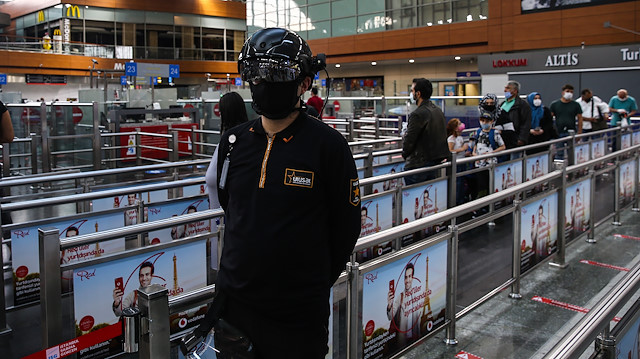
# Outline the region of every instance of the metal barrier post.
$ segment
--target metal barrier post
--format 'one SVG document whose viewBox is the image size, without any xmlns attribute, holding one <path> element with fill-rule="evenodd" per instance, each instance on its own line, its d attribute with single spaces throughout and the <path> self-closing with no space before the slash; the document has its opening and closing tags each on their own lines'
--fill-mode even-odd
<svg viewBox="0 0 640 359">
<path fill-rule="evenodd" d="M 171 142 L 171 147 L 172 151 L 170 153 L 170 157 L 169 161 L 172 162 L 177 162 L 179 158 L 179 147 L 178 132 L 174 131 L 171 135 L 172 135 Z"/>
<path fill-rule="evenodd" d="M 168 289 L 157 284 L 153 284 L 146 287 L 137 289 L 139 301 L 139 307 L 141 315 L 141 326 L 139 344 L 139 350 L 140 358 L 169 359 L 170 355 L 169 314 Z"/>
<path fill-rule="evenodd" d="M 595 341 L 595 346 L 596 350 L 599 350 L 602 355 L 597 358 L 604 359 L 616 359 L 616 339 L 610 335 L 610 329 L 608 325 L 604 328 L 603 332 L 598 335 Z"/>
<path fill-rule="evenodd" d="M 449 256 L 447 276 L 448 297 L 446 303 L 446 307 L 445 320 L 449 321 L 446 330 L 444 341 L 445 344 L 450 345 L 455 345 L 459 343 L 455 337 L 456 327 L 456 306 L 457 288 L 458 266 L 457 257 L 458 259 L 458 251 L 459 229 L 456 224 L 450 225 L 448 229 L 450 234 L 449 243 Z"/>
<path fill-rule="evenodd" d="M 98 106 L 98 102 L 93 102 L 92 108 L 93 116 L 93 170 L 100 170 L 101 168 L 102 154 L 101 150 L 102 146 L 102 141 L 100 133 L 100 118 Z"/>
<path fill-rule="evenodd" d="M 373 145 L 369 145 L 365 146 L 364 151 L 367 155 L 366 159 L 363 161 L 365 162 L 364 175 L 365 179 L 373 176 Z M 372 192 L 372 185 L 366 185 L 364 189 L 364 194 L 371 194 Z"/>
<path fill-rule="evenodd" d="M 575 137 L 576 135 L 574 130 L 568 130 L 570 140 L 565 146 L 566 150 L 567 148 L 567 153 L 565 158 L 568 158 L 568 163 L 571 165 L 575 164 L 574 161 L 575 157 L 574 156 L 575 141 L 576 141 Z"/>
<path fill-rule="evenodd" d="M 2 177 L 10 177 L 10 145 L 11 144 L 7 143 L 3 145 L 0 145 L 0 148 L 2 148 Z"/>
<path fill-rule="evenodd" d="M 451 152 L 451 163 L 449 181 L 449 199 L 448 208 L 452 208 L 456 206 L 457 200 L 457 157 L 457 153 Z"/>
<path fill-rule="evenodd" d="M 491 194 L 493 192 L 493 188 L 495 188 L 495 163 L 491 163 L 489 169 L 489 186 L 487 189 L 487 195 Z M 494 210 L 495 204 L 493 202 L 489 204 L 489 213 L 493 214 Z M 495 226 L 495 222 L 492 220 L 487 224 L 490 226 Z"/>
<path fill-rule="evenodd" d="M 634 190 L 634 199 L 632 211 L 635 212 L 640 212 L 640 193 L 639 195 L 640 188 L 640 184 L 639 182 L 634 180 L 633 182 Z M 633 161 L 635 163 L 633 164 L 636 168 L 634 173 L 639 174 L 640 173 L 639 158 L 638 154 L 637 152 Z"/>
<path fill-rule="evenodd" d="M 4 289 L 4 276 L 3 271 L 1 277 L 3 286 L 0 289 L 0 336 L 6 334 L 10 334 L 11 330 L 8 326 L 6 320 L 5 298 Z M 3 245 L 0 245 L 0 255 L 4 254 L 3 253 Z M 3 238 L 3 232 L 0 227 L 0 238 Z M 4 265 L 4 260 L 0 260 L 0 264 Z M 2 177 L 2 171 L 0 171 L 0 177 Z"/>
<path fill-rule="evenodd" d="M 350 142 L 355 140 L 355 123 L 352 118 L 350 122 L 349 120 L 349 126 L 348 130 L 349 132 L 348 134 Z M 337 119 L 337 116 L 336 117 Z"/>
<path fill-rule="evenodd" d="M 402 207 L 398 204 L 402 204 L 402 181 L 399 181 L 400 185 L 395 188 L 394 193 L 393 205 L 394 213 L 394 223 L 397 225 L 402 223 Z M 395 250 L 398 250 L 402 248 L 402 237 L 400 237 L 395 240 Z"/>
<path fill-rule="evenodd" d="M 589 172 L 590 178 L 590 203 L 589 205 L 590 209 L 589 224 L 589 228 L 586 240 L 586 242 L 591 243 L 595 243 L 597 242 L 594 235 L 595 231 L 595 219 L 594 221 L 595 215 L 595 196 L 596 178 L 595 169 L 591 168 Z"/>
<path fill-rule="evenodd" d="M 621 210 L 620 199 L 620 181 L 621 177 L 620 170 L 620 160 L 617 156 L 615 162 L 614 179 L 615 183 L 614 184 L 614 216 L 613 220 L 612 225 L 617 226 L 621 226 L 620 217 Z M 619 147 L 620 139 L 619 133 L 617 139 L 618 143 L 617 147 Z"/>
<path fill-rule="evenodd" d="M 42 348 L 48 348 L 62 342 L 62 316 L 60 312 L 62 305 L 60 257 L 60 247 L 59 230 L 56 228 L 49 227 L 38 229 L 39 241 L 40 288 L 40 301 L 42 333 Z"/>
<path fill-rule="evenodd" d="M 513 203 L 514 204 L 513 221 L 513 235 L 514 239 L 513 244 L 513 255 L 512 274 L 514 281 L 511 287 L 511 292 L 508 296 L 513 299 L 521 299 L 520 288 L 521 262 L 521 249 L 520 245 L 521 233 L 521 211 L 522 201 L 516 198 Z"/>
<path fill-rule="evenodd" d="M 380 124 L 380 120 L 378 116 L 376 116 L 374 117 L 375 125 L 374 123 L 375 133 L 375 139 L 379 139 L 381 137 Z"/>
<path fill-rule="evenodd" d="M 195 129 L 196 131 L 196 125 L 192 125 L 191 127 L 191 131 L 190 135 L 192 152 L 191 155 L 192 155 L 192 159 L 195 160 L 197 159 L 197 151 L 196 138 L 196 134 Z"/>
<path fill-rule="evenodd" d="M 31 141 L 30 140 L 31 160 L 31 174 L 37 174 L 38 172 L 38 163 L 37 148 L 37 144 L 36 139 L 37 137 L 35 133 L 31 133 L 29 134 Z"/>
<path fill-rule="evenodd" d="M 359 318 L 359 298 L 358 281 L 360 273 L 359 270 L 359 264 L 356 262 L 350 262 L 346 264 L 346 269 L 348 277 L 347 284 L 347 331 L 348 335 L 346 344 L 347 348 L 347 359 L 358 359 L 361 348 L 359 344 L 360 331 L 358 322 Z"/>
<path fill-rule="evenodd" d="M 136 165 L 141 167 L 142 163 L 141 152 L 141 137 L 140 133 L 141 129 L 140 128 L 136 128 L 135 130 L 136 134 L 135 135 L 136 141 L 135 145 L 136 153 Z"/>
<path fill-rule="evenodd" d="M 41 140 L 42 149 L 41 147 L 42 155 L 42 172 L 47 173 L 51 172 L 50 152 L 49 133 L 48 121 L 46 111 L 46 104 L 42 101 L 40 110 L 41 126 L 41 134 L 42 142 Z"/>
<path fill-rule="evenodd" d="M 549 263 L 549 265 L 563 269 L 568 266 L 565 260 L 565 243 L 566 239 L 565 232 L 565 194 L 567 181 L 566 176 L 566 171 L 567 163 L 565 159 L 561 161 L 555 161 L 556 170 L 562 170 L 561 183 L 559 187 L 558 194 L 557 221 L 557 242 L 556 255 Z"/>
</svg>

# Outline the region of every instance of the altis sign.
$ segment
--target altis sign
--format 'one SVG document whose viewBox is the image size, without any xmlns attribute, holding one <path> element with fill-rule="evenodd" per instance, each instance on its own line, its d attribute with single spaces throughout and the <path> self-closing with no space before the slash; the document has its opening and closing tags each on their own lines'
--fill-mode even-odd
<svg viewBox="0 0 640 359">
<path fill-rule="evenodd" d="M 574 66 L 578 65 L 579 61 L 578 54 L 576 53 L 568 52 L 566 53 L 549 55 L 546 60 L 545 67 L 555 67 Z"/>
</svg>

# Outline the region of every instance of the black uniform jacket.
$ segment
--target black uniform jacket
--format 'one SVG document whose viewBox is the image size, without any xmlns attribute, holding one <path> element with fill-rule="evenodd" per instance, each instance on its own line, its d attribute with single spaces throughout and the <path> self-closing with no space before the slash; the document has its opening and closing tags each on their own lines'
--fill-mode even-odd
<svg viewBox="0 0 640 359">
<path fill-rule="evenodd" d="M 218 189 L 221 204 L 225 212 L 225 230 L 224 243 L 217 285 L 232 297 L 255 309 L 274 311 L 285 317 L 313 314 L 314 308 L 328 308 L 329 289 L 345 267 L 360 232 L 360 197 L 357 171 L 348 144 L 340 133 L 301 111 L 298 118 L 287 128 L 269 139 L 264 130 L 259 119 L 237 126 L 225 132 L 221 139 L 218 162 L 218 177 L 220 182 L 225 159 L 229 158 L 229 168 L 225 189 Z M 229 138 L 235 135 L 235 141 L 230 147 Z"/>
</svg>

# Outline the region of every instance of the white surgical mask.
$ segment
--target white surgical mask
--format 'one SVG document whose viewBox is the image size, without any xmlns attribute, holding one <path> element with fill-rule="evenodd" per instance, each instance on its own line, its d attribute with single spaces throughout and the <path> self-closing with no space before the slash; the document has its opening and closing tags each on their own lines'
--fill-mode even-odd
<svg viewBox="0 0 640 359">
<path fill-rule="evenodd" d="M 564 99 L 568 100 L 572 100 L 573 98 L 573 93 L 569 92 L 564 92 L 563 96 L 564 98 Z"/>
<path fill-rule="evenodd" d="M 413 105 L 414 104 L 416 103 L 416 99 L 414 97 L 414 93 L 412 92 L 410 92 L 410 101 Z"/>
<path fill-rule="evenodd" d="M 533 100 L 533 104 L 536 108 L 537 107 L 541 106 L 542 102 L 542 100 L 540 99 L 535 99 Z"/>
<path fill-rule="evenodd" d="M 626 96 L 623 98 L 618 96 L 618 99 L 621 101 L 626 101 L 627 97 Z"/>
</svg>

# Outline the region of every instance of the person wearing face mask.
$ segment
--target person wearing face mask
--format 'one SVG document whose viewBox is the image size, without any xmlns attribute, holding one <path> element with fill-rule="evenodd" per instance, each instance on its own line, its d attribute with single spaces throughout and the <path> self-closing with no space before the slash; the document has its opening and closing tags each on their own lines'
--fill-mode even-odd
<svg viewBox="0 0 640 359">
<path fill-rule="evenodd" d="M 430 81 L 424 78 L 417 78 L 412 81 L 411 93 L 412 103 L 415 99 L 418 108 L 409 115 L 407 129 L 403 142 L 402 156 L 405 160 L 405 170 L 434 166 L 449 158 L 450 154 L 447 143 L 446 120 L 443 111 L 430 100 L 433 89 Z M 431 171 L 403 177 L 407 185 L 426 181 L 435 178 L 435 174 Z"/>
<path fill-rule="evenodd" d="M 501 111 L 500 107 L 498 105 L 498 100 L 496 95 L 492 93 L 487 93 L 481 100 L 479 104 L 479 113 L 487 113 L 491 114 L 494 122 L 497 121 Z"/>
<path fill-rule="evenodd" d="M 606 103 L 602 101 L 599 97 L 593 95 L 590 89 L 586 88 L 581 91 L 581 97 L 575 101 L 582 107 L 583 127 L 583 132 L 590 132 L 600 130 L 607 128 L 607 123 L 609 108 Z"/>
<path fill-rule="evenodd" d="M 505 100 L 500 107 L 501 111 L 495 123 L 495 129 L 499 131 L 505 143 L 507 149 L 509 149 L 528 144 L 529 140 L 529 131 L 531 127 L 531 110 L 527 102 L 519 97 L 520 91 L 520 84 L 516 81 L 509 81 L 505 87 Z"/>
<path fill-rule="evenodd" d="M 638 109 L 636 101 L 633 97 L 629 96 L 627 90 L 623 89 L 617 90 L 617 95 L 612 97 L 609 102 L 609 106 L 611 115 L 611 126 L 614 127 L 620 124 L 626 125 L 630 125 L 629 117 L 633 116 L 637 111 Z M 627 123 L 622 124 L 626 119 Z"/>
<path fill-rule="evenodd" d="M 545 106 L 543 106 L 541 96 L 538 92 L 532 92 L 527 97 L 527 101 L 531 109 L 532 115 L 532 122 L 530 132 L 529 143 L 534 144 L 544 142 L 556 137 L 551 111 Z M 548 148 L 540 147 L 539 148 L 528 150 L 526 154 L 532 154 L 545 151 Z"/>
<path fill-rule="evenodd" d="M 218 197 L 225 214 L 225 238 L 216 285 L 217 304 L 222 303 L 219 316 L 251 339 L 256 358 L 324 358 L 327 351 L 330 288 L 346 266 L 360 233 L 360 188 L 355 164 L 348 144 L 340 133 L 321 122 L 308 116 L 300 98 L 310 87 L 315 74 L 326 67 L 323 54 L 314 56 L 306 42 L 297 33 L 281 28 L 266 28 L 256 32 L 243 44 L 238 61 L 238 71 L 242 79 L 250 84 L 253 109 L 261 116 L 225 131 L 220 140 L 217 165 Z M 292 270 L 291 264 L 303 258 L 308 266 L 304 271 Z M 195 337 L 207 336 L 208 328 L 198 328 L 194 333 Z"/>
<path fill-rule="evenodd" d="M 550 109 L 555 119 L 555 125 L 560 138 L 569 136 L 569 130 L 573 130 L 578 134 L 582 133 L 582 126 L 583 122 L 582 115 L 582 108 L 577 102 L 573 100 L 573 95 L 574 89 L 572 85 L 567 84 L 562 87 L 562 97 L 551 104 Z M 556 159 L 564 159 L 564 148 L 567 144 L 564 142 L 558 144 L 557 148 Z M 577 132 L 576 129 L 576 117 L 577 119 Z"/>
</svg>

